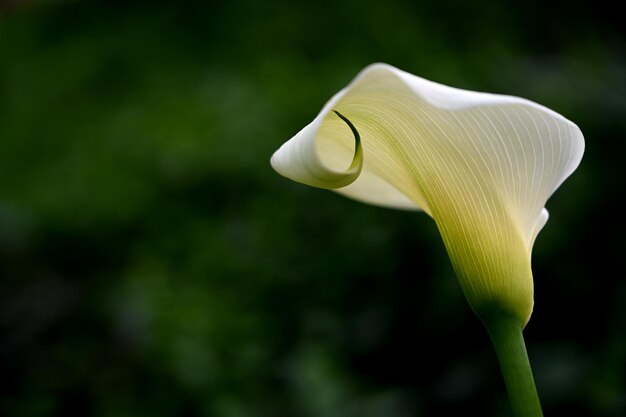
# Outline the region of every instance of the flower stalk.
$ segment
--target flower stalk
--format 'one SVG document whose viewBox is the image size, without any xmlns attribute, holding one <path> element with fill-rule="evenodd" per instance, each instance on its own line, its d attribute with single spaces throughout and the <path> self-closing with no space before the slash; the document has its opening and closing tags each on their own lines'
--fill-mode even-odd
<svg viewBox="0 0 626 417">
<path fill-rule="evenodd" d="M 495 314 L 482 319 L 490 336 L 497 355 L 501 370 L 506 386 L 514 417 L 542 417 L 543 415 L 530 364 L 526 349 L 521 325 L 517 319 L 507 314 Z"/>
</svg>

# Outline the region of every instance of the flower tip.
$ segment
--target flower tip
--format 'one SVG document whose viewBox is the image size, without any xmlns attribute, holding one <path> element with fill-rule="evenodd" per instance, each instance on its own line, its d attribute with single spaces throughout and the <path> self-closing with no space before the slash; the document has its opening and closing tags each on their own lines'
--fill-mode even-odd
<svg viewBox="0 0 626 417">
<path fill-rule="evenodd" d="M 276 159 L 276 153 L 279 151 L 276 151 L 271 155 L 270 160 L 270 165 L 274 170 L 278 172 L 277 168 Z"/>
<path fill-rule="evenodd" d="M 274 152 L 270 158 L 270 165 L 274 171 L 275 171 L 280 175 L 287 178 L 291 178 L 288 171 L 289 171 L 288 166 L 286 169 L 283 162 L 282 164 L 281 161 L 284 161 L 285 157 L 284 153 L 285 153 L 284 145 L 278 149 Z"/>
</svg>

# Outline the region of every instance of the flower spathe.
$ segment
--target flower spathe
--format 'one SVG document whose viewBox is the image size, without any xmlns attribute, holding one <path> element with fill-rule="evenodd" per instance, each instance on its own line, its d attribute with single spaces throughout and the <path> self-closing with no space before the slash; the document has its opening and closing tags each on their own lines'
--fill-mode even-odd
<svg viewBox="0 0 626 417">
<path fill-rule="evenodd" d="M 332 97 L 313 121 L 288 141 L 272 156 L 271 164 L 278 173 L 297 182 L 328 189 L 366 203 L 395 208 L 422 210 L 435 220 L 464 292 L 471 306 L 481 316 L 493 308 L 513 314 L 524 327 L 530 317 L 533 305 L 533 282 L 530 259 L 534 239 L 547 220 L 548 214 L 544 207 L 548 198 L 579 164 L 584 150 L 583 135 L 575 124 L 551 110 L 523 98 L 461 90 L 429 81 L 385 64 L 373 64 L 362 70 L 348 86 Z"/>
</svg>

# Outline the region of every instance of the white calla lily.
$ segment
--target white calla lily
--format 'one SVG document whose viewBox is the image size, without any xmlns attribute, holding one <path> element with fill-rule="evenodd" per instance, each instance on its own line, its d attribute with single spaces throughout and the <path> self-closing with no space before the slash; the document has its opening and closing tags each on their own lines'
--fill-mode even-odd
<svg viewBox="0 0 626 417">
<path fill-rule="evenodd" d="M 530 317 L 533 305 L 533 281 L 530 263 L 532 247 L 536 236 L 547 220 L 548 214 L 544 207 L 548 198 L 579 164 L 584 150 L 583 136 L 577 126 L 559 114 L 533 102 L 517 97 L 467 91 L 446 86 L 421 78 L 385 64 L 374 64 L 364 69 L 348 86 L 332 97 L 315 119 L 280 148 L 272 157 L 271 164 L 281 175 L 305 184 L 334 190 L 341 194 L 366 203 L 395 208 L 422 210 L 435 220 L 469 303 L 481 317 L 495 308 L 512 314 L 523 327 Z"/>
</svg>

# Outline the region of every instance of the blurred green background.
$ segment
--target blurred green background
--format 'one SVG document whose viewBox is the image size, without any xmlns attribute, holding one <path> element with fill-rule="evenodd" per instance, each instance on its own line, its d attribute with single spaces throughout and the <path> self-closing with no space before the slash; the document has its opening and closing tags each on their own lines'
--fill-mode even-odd
<svg viewBox="0 0 626 417">
<path fill-rule="evenodd" d="M 626 120 L 626 45 L 621 14 L 604 1 L 508 2 L 478 0 L 262 2 L 233 0 L 226 2 L 20 1 L 0 2 L 0 416 L 33 416 L 406 417 L 452 415 L 509 416 L 508 401 L 488 337 L 462 296 L 434 223 L 426 215 L 371 207 L 285 180 L 269 168 L 269 155 L 315 116 L 324 102 L 368 63 L 382 61 L 433 80 L 463 88 L 519 95 L 551 107 L 579 124 L 586 137 L 587 150 L 581 166 L 548 203 L 551 219 L 538 238 L 533 255 L 536 291 L 535 312 L 525 334 L 546 416 L 626 416 L 626 294 L 623 209 Z"/>
</svg>

